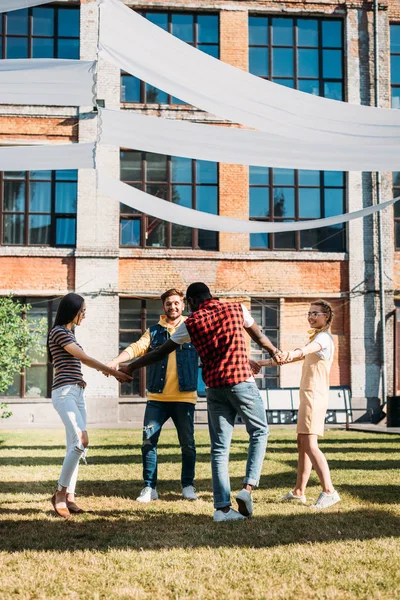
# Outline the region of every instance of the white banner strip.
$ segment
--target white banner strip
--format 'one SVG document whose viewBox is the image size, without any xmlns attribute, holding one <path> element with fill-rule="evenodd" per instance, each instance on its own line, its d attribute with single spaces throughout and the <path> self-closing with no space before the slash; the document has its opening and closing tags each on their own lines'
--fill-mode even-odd
<svg viewBox="0 0 400 600">
<path fill-rule="evenodd" d="M 101 142 L 112 145 L 168 155 L 227 163 L 261 166 L 318 170 L 363 171 L 395 171 L 399 169 L 400 144 L 369 147 L 363 144 L 360 148 L 349 144 L 339 148 L 334 144 L 325 145 L 320 148 L 306 141 L 298 141 L 294 144 L 287 139 L 263 132 L 230 127 L 196 124 L 180 120 L 169 120 L 158 117 L 146 116 L 126 111 L 101 110 Z"/>
<path fill-rule="evenodd" d="M 47 4 L 55 0 L 0 0 L 0 13 L 17 10 L 33 6 L 39 6 L 37 5 Z"/>
<path fill-rule="evenodd" d="M 87 61 L 56 59 L 5 59 L 0 61 L 0 104 L 58 106 L 93 106 L 94 72 L 95 62 Z"/>
<path fill-rule="evenodd" d="M 69 144 L 54 144 L 35 146 L 12 146 L 0 147 L 0 171 L 48 170 L 65 169 L 77 169 L 84 168 L 91 169 L 95 168 L 94 161 L 94 143 L 73 143 Z"/>
<path fill-rule="evenodd" d="M 211 214 L 177 205 L 148 194 L 130 186 L 118 180 L 98 172 L 98 188 L 100 193 L 150 216 L 188 227 L 220 232 L 239 233 L 273 233 L 304 230 L 336 225 L 367 216 L 393 205 L 400 197 L 377 205 L 360 210 L 331 217 L 307 221 L 289 222 L 268 222 L 246 221 Z"/>
<path fill-rule="evenodd" d="M 194 48 L 161 29 L 123 4 L 120 0 L 96 0 L 100 6 L 100 54 L 126 71 L 192 105 L 229 120 L 294 140 L 306 140 L 324 145 L 333 141 L 348 143 L 373 143 L 384 144 L 390 137 L 400 143 L 400 111 L 355 105 L 322 98 L 272 83 L 228 65 Z"/>
</svg>

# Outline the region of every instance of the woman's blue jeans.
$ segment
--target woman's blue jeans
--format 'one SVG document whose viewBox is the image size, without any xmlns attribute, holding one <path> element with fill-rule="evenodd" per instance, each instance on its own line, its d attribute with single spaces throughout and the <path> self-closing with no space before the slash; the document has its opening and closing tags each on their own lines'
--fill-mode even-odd
<svg viewBox="0 0 400 600">
<path fill-rule="evenodd" d="M 231 387 L 207 388 L 208 420 L 211 443 L 211 458 L 214 505 L 215 509 L 227 507 L 231 505 L 230 495 L 229 454 L 232 435 L 236 415 L 240 416 L 250 437 L 247 460 L 246 473 L 243 483 L 258 486 L 269 433 L 264 405 L 256 384 L 252 382 L 243 382 Z"/>
</svg>

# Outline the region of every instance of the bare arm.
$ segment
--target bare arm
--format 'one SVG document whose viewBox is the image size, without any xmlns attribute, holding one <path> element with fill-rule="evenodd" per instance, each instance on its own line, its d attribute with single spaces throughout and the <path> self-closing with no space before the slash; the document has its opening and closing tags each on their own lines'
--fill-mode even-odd
<svg viewBox="0 0 400 600">
<path fill-rule="evenodd" d="M 174 351 L 180 346 L 176 343 L 169 339 L 165 343 L 154 350 L 146 354 L 143 357 L 136 360 L 132 363 L 121 368 L 124 373 L 132 374 L 133 371 L 138 369 L 155 363 L 161 360 Z"/>
<path fill-rule="evenodd" d="M 266 335 L 262 333 L 259 327 L 255 321 L 254 321 L 252 325 L 245 329 L 254 342 L 260 347 L 268 352 L 272 356 L 280 352 L 279 349 L 274 346 L 271 341 Z"/>
<path fill-rule="evenodd" d="M 121 373 L 109 367 L 93 358 L 89 357 L 76 343 L 72 343 L 65 346 L 64 345 L 64 349 L 70 354 L 81 361 L 84 365 L 102 372 L 105 374 L 113 376 L 117 379 L 122 382 L 127 382 L 132 380 L 132 377 L 125 373 Z"/>
<path fill-rule="evenodd" d="M 322 349 L 321 345 L 317 342 L 310 342 L 310 343 L 300 348 L 296 348 L 295 350 L 286 352 L 282 352 L 281 362 L 279 365 L 272 359 L 262 360 L 258 361 L 260 366 L 279 366 L 296 362 L 302 361 L 306 355 L 312 354 L 321 350 Z"/>
<path fill-rule="evenodd" d="M 150 332 L 148 328 L 138 341 L 131 344 L 125 349 L 116 357 L 110 361 L 105 364 L 111 368 L 116 368 L 120 364 L 131 360 L 137 357 L 143 356 L 148 350 L 150 346 Z"/>
</svg>

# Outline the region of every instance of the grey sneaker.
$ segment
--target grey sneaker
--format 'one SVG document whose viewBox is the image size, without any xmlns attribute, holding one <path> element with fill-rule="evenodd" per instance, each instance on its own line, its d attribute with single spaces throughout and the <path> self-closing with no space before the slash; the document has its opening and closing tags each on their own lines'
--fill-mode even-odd
<svg viewBox="0 0 400 600">
<path fill-rule="evenodd" d="M 283 496 L 280 500 L 281 502 L 285 502 L 289 501 L 297 502 L 302 504 L 306 504 L 306 498 L 303 494 L 303 496 L 298 496 L 294 495 L 292 491 L 289 491 L 288 493 Z"/>
<path fill-rule="evenodd" d="M 139 502 L 146 503 L 151 501 L 158 500 L 158 495 L 157 490 L 150 487 L 144 487 L 140 493 L 139 497 L 135 499 Z"/>
<path fill-rule="evenodd" d="M 244 516 L 247 517 L 251 516 L 253 512 L 253 504 L 252 500 L 251 493 L 245 489 L 243 489 L 237 494 L 236 499 L 238 506 L 239 513 Z"/>
<path fill-rule="evenodd" d="M 190 485 L 182 488 L 182 498 L 188 500 L 192 501 L 197 500 L 197 495 L 196 495 L 194 486 Z"/>
<path fill-rule="evenodd" d="M 242 520 L 247 518 L 238 512 L 232 509 L 231 508 L 228 512 L 224 512 L 221 510 L 215 510 L 213 520 L 217 522 L 236 520 Z"/>
<path fill-rule="evenodd" d="M 328 508 L 341 501 L 339 494 L 335 491 L 333 493 L 329 494 L 322 492 L 319 496 L 316 502 L 313 506 L 313 508 L 318 509 L 323 509 Z"/>
</svg>

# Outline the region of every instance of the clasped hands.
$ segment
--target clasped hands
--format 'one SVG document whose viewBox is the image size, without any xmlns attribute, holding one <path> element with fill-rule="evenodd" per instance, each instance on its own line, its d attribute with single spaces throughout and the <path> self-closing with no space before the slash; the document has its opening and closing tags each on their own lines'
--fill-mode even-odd
<svg viewBox="0 0 400 600">
<path fill-rule="evenodd" d="M 277 350 L 275 354 L 268 360 L 263 360 L 259 361 L 249 360 L 250 366 L 254 374 L 258 374 L 263 366 L 276 366 L 286 364 L 292 361 L 294 357 L 293 354 L 295 353 L 292 351 L 287 351 Z"/>
</svg>

